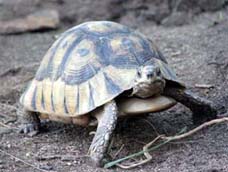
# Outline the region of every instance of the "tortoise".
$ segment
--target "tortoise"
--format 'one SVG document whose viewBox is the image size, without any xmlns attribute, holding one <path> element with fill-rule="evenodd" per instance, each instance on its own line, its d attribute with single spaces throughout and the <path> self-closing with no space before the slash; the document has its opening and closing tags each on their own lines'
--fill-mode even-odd
<svg viewBox="0 0 228 172">
<path fill-rule="evenodd" d="M 49 49 L 43 59 L 34 79 L 30 83 L 25 91 L 20 98 L 20 102 L 24 110 L 24 124 L 20 131 L 23 133 L 38 132 L 40 128 L 40 118 L 47 118 L 54 120 L 86 126 L 90 125 L 96 118 L 98 122 L 96 132 L 89 150 L 89 155 L 96 166 L 102 166 L 104 162 L 108 146 L 119 117 L 158 111 L 169 108 L 177 102 L 179 102 L 189 108 L 193 112 L 193 122 L 208 120 L 215 118 L 217 114 L 217 110 L 212 102 L 206 99 L 195 95 L 188 91 L 185 85 L 179 80 L 174 72 L 169 66 L 166 59 L 153 42 L 141 33 L 128 27 L 114 22 L 106 21 L 91 21 L 83 23 L 72 28 L 60 35 L 60 36 Z"/>
</svg>

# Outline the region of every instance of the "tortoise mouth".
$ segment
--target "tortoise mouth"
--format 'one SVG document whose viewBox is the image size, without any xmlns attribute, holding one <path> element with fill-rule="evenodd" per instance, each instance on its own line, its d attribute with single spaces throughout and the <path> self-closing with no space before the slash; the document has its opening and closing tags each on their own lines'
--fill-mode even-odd
<svg viewBox="0 0 228 172">
<path fill-rule="evenodd" d="M 158 95 L 162 93 L 165 87 L 165 82 L 166 84 L 165 80 L 159 77 L 153 80 L 154 81 L 149 81 L 137 82 L 133 88 L 132 95 L 135 95 L 137 97 L 146 98 L 151 97 L 155 95 Z"/>
</svg>

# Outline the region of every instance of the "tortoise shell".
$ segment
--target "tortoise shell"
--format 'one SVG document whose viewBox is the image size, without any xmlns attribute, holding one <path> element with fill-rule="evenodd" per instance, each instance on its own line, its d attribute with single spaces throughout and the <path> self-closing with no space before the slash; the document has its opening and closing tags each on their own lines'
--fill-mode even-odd
<svg viewBox="0 0 228 172">
<path fill-rule="evenodd" d="M 142 34 L 127 27 L 113 22 L 103 21 L 97 21 L 95 22 L 87 22 L 74 27 L 63 33 L 54 43 L 47 52 L 43 59 L 35 77 L 21 97 L 20 102 L 27 110 L 54 115 L 73 117 L 85 114 L 113 99 L 123 92 L 132 88 L 135 76 L 139 67 L 149 64 L 152 65 L 159 65 L 162 73 L 167 80 L 178 81 L 174 72 L 169 68 L 166 60 L 152 42 Z"/>
</svg>

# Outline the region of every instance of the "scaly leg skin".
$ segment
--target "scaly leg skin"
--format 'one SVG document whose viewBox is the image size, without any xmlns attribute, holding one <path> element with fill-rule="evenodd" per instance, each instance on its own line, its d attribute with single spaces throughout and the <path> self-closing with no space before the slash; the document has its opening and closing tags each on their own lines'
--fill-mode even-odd
<svg viewBox="0 0 228 172">
<path fill-rule="evenodd" d="M 35 112 L 24 110 L 24 115 L 23 117 L 24 123 L 20 129 L 19 130 L 20 133 L 23 133 L 28 134 L 32 136 L 37 134 L 39 132 L 40 126 L 40 120 L 37 112 Z"/>
<path fill-rule="evenodd" d="M 165 88 L 164 93 L 164 95 L 174 98 L 177 102 L 179 102 L 187 107 L 192 111 L 193 115 L 193 120 L 194 124 L 199 124 L 209 120 L 214 119 L 217 117 L 217 111 L 215 105 L 210 101 L 206 99 L 199 97 L 188 91 L 186 89 L 180 88 L 170 87 L 172 88 Z"/>
<path fill-rule="evenodd" d="M 96 133 L 94 137 L 91 145 L 89 149 L 89 154 L 91 158 L 94 165 L 98 167 L 102 167 L 104 164 L 104 156 L 106 155 L 109 144 L 114 130 L 116 126 L 117 120 L 117 115 L 118 111 L 117 106 L 114 100 L 112 100 L 104 105 L 104 109 L 95 115 L 98 121 L 98 125 Z"/>
</svg>

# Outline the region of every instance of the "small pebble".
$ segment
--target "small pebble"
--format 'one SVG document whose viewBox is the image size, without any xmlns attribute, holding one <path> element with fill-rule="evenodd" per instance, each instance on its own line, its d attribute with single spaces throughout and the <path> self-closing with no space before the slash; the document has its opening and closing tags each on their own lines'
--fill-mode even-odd
<svg viewBox="0 0 228 172">
<path fill-rule="evenodd" d="M 53 166 L 52 166 L 49 164 L 43 164 L 39 166 L 40 169 L 47 170 L 48 171 L 53 170 Z"/>
<path fill-rule="evenodd" d="M 66 156 L 62 156 L 61 159 L 63 161 L 74 161 L 75 160 L 75 156 L 69 155 L 64 155 Z"/>
</svg>

